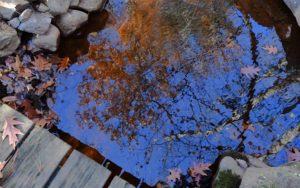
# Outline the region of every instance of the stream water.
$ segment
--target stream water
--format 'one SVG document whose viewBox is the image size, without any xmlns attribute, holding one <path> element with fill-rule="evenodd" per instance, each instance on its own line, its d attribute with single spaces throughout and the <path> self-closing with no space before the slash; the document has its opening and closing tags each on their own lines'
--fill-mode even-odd
<svg viewBox="0 0 300 188">
<path fill-rule="evenodd" d="M 258 157 L 264 157 L 269 164 L 275 166 L 287 162 L 287 154 L 293 147 L 300 148 L 300 137 L 297 131 L 287 132 L 300 125 L 300 82 L 299 67 L 300 55 L 297 51 L 300 46 L 300 33 L 294 19 L 281 0 L 252 1 L 242 0 L 235 3 L 230 0 L 221 1 L 209 0 L 110 0 L 103 13 L 93 15 L 93 21 L 87 27 L 63 42 L 60 52 L 62 56 L 67 55 L 74 59 L 79 55 L 78 62 L 59 76 L 54 107 L 60 118 L 58 128 L 70 134 L 84 143 L 94 148 L 128 172 L 152 185 L 159 180 L 164 180 L 169 173 L 168 169 L 179 168 L 184 172 L 195 162 L 213 163 L 219 154 L 227 150 L 234 150 Z M 258 75 L 250 78 L 240 72 L 244 67 L 259 67 Z M 278 53 L 270 54 L 264 49 L 268 45 L 278 49 Z M 284 145 L 283 136 L 288 135 L 289 143 Z"/>
</svg>

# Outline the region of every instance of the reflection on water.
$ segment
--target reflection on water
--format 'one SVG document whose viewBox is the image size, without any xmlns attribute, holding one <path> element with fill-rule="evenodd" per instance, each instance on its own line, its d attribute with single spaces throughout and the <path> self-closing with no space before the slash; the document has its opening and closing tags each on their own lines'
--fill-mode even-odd
<svg viewBox="0 0 300 188">
<path fill-rule="evenodd" d="M 186 169 L 194 163 L 200 161 L 212 163 L 221 152 L 229 149 L 243 152 L 256 156 L 267 156 L 271 165 L 278 165 L 287 160 L 286 154 L 290 148 L 300 146 L 300 136 L 294 134 L 291 144 L 273 148 L 279 144 L 282 136 L 289 130 L 300 125 L 300 76 L 296 69 L 295 60 L 292 64 L 286 56 L 288 39 L 292 36 L 294 24 L 280 24 L 280 20 L 275 27 L 267 25 L 274 22 L 259 23 L 252 14 L 257 15 L 250 6 L 250 1 L 239 1 L 237 6 L 230 0 L 223 1 L 209 0 L 138 0 L 110 0 L 106 10 L 110 13 L 108 23 L 104 29 L 88 37 L 90 45 L 88 54 L 81 59 L 85 62 L 80 65 L 75 64 L 58 78 L 57 99 L 54 107 L 61 117 L 59 128 L 71 134 L 83 142 L 97 149 L 105 156 L 136 176 L 143 178 L 147 183 L 152 184 L 159 180 L 165 180 L 169 169 L 176 167 Z M 251 79 L 241 74 L 240 69 L 247 66 L 253 66 L 261 69 L 258 76 Z M 276 55 L 268 54 L 264 47 L 269 45 L 275 46 L 279 51 Z"/>
</svg>

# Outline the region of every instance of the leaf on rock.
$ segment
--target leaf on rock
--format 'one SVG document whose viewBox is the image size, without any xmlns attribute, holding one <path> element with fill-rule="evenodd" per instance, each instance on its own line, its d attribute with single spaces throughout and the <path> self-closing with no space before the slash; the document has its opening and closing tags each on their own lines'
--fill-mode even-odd
<svg viewBox="0 0 300 188">
<path fill-rule="evenodd" d="M 177 168 L 169 170 L 170 174 L 171 175 L 167 176 L 167 180 L 170 182 L 177 182 L 175 181 L 180 180 L 181 174 L 181 170 Z"/>
<path fill-rule="evenodd" d="M 262 70 L 258 67 L 250 66 L 246 67 L 241 68 L 240 72 L 245 75 L 249 78 L 253 78 L 255 75 L 259 75 L 257 74 Z"/>
<path fill-rule="evenodd" d="M 300 161 L 300 152 L 297 148 L 293 148 L 293 151 L 288 153 L 288 160 L 289 162 L 294 161 Z"/>
<path fill-rule="evenodd" d="M 276 47 L 272 45 L 267 46 L 269 45 L 266 46 L 262 48 L 268 52 L 268 54 L 273 54 L 274 55 L 278 53 L 278 51 L 277 47 Z"/>
<path fill-rule="evenodd" d="M 15 148 L 18 141 L 17 135 L 23 135 L 23 134 L 19 129 L 14 126 L 17 125 L 22 125 L 25 123 L 15 120 L 15 118 L 13 117 L 6 117 L 4 118 L 4 122 L 3 131 L 2 140 L 6 140 L 5 139 L 7 136 L 9 140 L 9 144 L 13 146 L 13 148 Z"/>
<path fill-rule="evenodd" d="M 39 71 L 45 71 L 50 70 L 52 65 L 44 58 L 40 55 L 38 56 L 36 57 L 38 58 L 34 58 L 36 59 L 32 62 L 30 63 L 34 65 L 33 69 Z"/>
</svg>

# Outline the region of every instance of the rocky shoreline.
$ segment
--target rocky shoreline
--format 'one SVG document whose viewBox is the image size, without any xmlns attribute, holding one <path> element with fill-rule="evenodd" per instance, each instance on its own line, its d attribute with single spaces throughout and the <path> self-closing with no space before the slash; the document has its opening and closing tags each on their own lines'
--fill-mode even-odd
<svg viewBox="0 0 300 188">
<path fill-rule="evenodd" d="M 106 1 L 104 0 L 29 0 L 0 0 L 0 58 L 14 53 L 21 43 L 21 38 L 23 33 L 28 33 L 32 34 L 30 40 L 28 41 L 27 48 L 32 51 L 36 51 L 42 49 L 52 51 L 56 51 L 58 47 L 61 36 L 67 36 L 71 34 L 87 22 L 88 18 L 90 12 L 98 11 L 102 9 Z"/>
</svg>

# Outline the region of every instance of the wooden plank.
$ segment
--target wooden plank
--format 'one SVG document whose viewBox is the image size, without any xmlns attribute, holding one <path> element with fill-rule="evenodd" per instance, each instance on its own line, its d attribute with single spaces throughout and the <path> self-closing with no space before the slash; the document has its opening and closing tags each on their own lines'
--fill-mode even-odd
<svg viewBox="0 0 300 188">
<path fill-rule="evenodd" d="M 12 153 L 13 149 L 13 147 L 9 145 L 8 140 L 8 138 L 6 138 L 3 142 L 2 139 L 2 134 L 4 123 L 4 117 L 16 117 L 18 121 L 20 121 L 24 123 L 24 125 L 18 126 L 15 127 L 19 128 L 24 135 L 20 135 L 18 136 L 19 140 L 19 142 L 21 142 L 26 134 L 31 128 L 33 126 L 33 122 L 20 113 L 16 111 L 8 106 L 4 104 L 0 104 L 0 140 L 1 138 L 0 147 L 0 161 L 5 161 L 10 154 Z"/>
<path fill-rule="evenodd" d="M 13 167 L 13 173 L 9 176 L 5 178 L 2 186 L 6 188 L 15 188 L 13 187 L 22 188 L 38 188 L 43 187 L 54 172 L 63 158 L 69 150 L 70 146 L 51 134 L 47 130 L 37 127 L 35 127 L 30 133 L 28 137 L 24 142 L 20 148 L 17 155 L 16 159 L 13 164 L 12 159 L 5 168 L 4 173 L 11 170 L 9 167 Z"/>
<path fill-rule="evenodd" d="M 109 186 L 109 188 L 133 188 L 135 187 L 124 180 L 117 176 L 113 178 L 113 180 Z"/>
<path fill-rule="evenodd" d="M 66 187 L 67 188 L 98 188 L 103 187 L 109 177 L 111 173 L 109 170 L 75 150 L 68 159 L 62 168 L 54 179 L 51 183 L 49 187 L 50 188 Z"/>
</svg>

